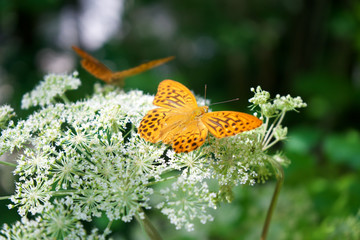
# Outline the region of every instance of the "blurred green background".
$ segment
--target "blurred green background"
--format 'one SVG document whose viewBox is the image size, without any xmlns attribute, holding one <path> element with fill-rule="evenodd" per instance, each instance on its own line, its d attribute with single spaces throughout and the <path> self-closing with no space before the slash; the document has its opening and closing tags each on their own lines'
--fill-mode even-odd
<svg viewBox="0 0 360 240">
<path fill-rule="evenodd" d="M 49 72 L 71 72 L 77 68 L 82 80 L 82 88 L 69 94 L 71 99 L 80 99 L 92 93 L 94 83 L 98 81 L 79 66 L 79 59 L 70 48 L 75 44 L 102 61 L 113 70 L 123 70 L 147 61 L 173 55 L 177 58 L 161 67 L 127 79 L 126 90 L 135 88 L 154 94 L 159 81 L 168 78 L 182 82 L 200 96 L 204 96 L 204 85 L 208 84 L 206 96 L 214 102 L 240 97 L 240 101 L 213 106 L 215 110 L 223 109 L 247 111 L 248 100 L 252 95 L 249 89 L 259 85 L 273 95 L 280 94 L 300 95 L 308 104 L 308 108 L 287 115 L 284 124 L 289 127 L 289 137 L 283 144 L 274 147 L 283 150 L 292 163 L 285 171 L 286 178 L 269 232 L 269 239 L 360 239 L 360 131 L 360 1 L 354 0 L 271 0 L 259 0 L 245 1 L 240 0 L 204 1 L 182 0 L 128 0 L 77 0 L 0 0 L 0 104 L 10 104 L 22 119 L 30 113 L 19 108 L 22 95 L 30 90 Z M 237 187 L 234 203 L 224 205 L 214 213 L 215 222 L 204 225 L 198 224 L 194 232 L 177 231 L 160 213 L 154 211 L 149 214 L 165 239 L 258 239 L 274 187 L 274 181 L 252 187 Z M 117 222 L 113 229 L 115 239 L 143 239 L 144 235 L 135 222 L 128 224 Z M 0 195 L 9 195 L 15 190 L 10 167 L 0 167 Z M 0 223 L 10 223 L 18 219 L 16 211 L 6 209 L 7 201 L 0 201 Z M 106 225 L 106 219 L 99 219 L 95 222 L 100 228 Z"/>
</svg>

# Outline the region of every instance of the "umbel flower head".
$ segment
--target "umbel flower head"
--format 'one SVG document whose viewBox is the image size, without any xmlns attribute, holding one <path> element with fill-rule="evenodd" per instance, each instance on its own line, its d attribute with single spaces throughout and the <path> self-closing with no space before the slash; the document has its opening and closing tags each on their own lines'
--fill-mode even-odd
<svg viewBox="0 0 360 240">
<path fill-rule="evenodd" d="M 0 107 L 0 129 L 1 129 L 5 128 L 12 117 L 15 116 L 14 109 L 7 105 L 5 105 Z"/>
<path fill-rule="evenodd" d="M 40 236 L 50 238 L 78 239 L 105 238 L 110 232 L 109 227 L 101 234 L 96 228 L 90 233 L 86 232 L 81 221 L 90 221 L 105 214 L 110 223 L 118 219 L 127 222 L 144 218 L 144 209 L 159 209 L 177 229 L 183 228 L 193 230 L 195 220 L 204 223 L 213 219 L 208 209 L 216 209 L 219 202 L 232 200 L 232 188 L 242 184 L 253 185 L 257 182 L 264 181 L 273 174 L 273 163 L 286 164 L 285 158 L 280 155 L 272 156 L 267 153 L 266 149 L 286 137 L 286 129 L 280 125 L 286 111 L 306 106 L 300 98 L 277 97 L 272 101 L 268 93 L 258 87 L 251 101 L 258 111 L 265 124 L 260 128 L 232 137 L 217 139 L 210 137 L 203 146 L 193 152 L 176 154 L 170 147 L 160 143 L 155 144 L 144 141 L 137 133 L 137 127 L 147 111 L 153 108 L 152 101 L 154 97 L 139 91 L 124 92 L 117 87 L 96 85 L 93 97 L 72 103 L 67 101 L 64 90 L 75 89 L 81 84 L 74 74 L 69 76 L 65 75 L 49 75 L 34 91 L 24 96 L 23 107 L 38 106 L 43 107 L 27 118 L 16 123 L 11 122 L 2 130 L 0 138 L 0 155 L 19 149 L 23 150 L 18 157 L 15 173 L 18 177 L 15 193 L 12 195 L 10 208 L 16 208 L 22 220 L 10 226 L 5 225 L 0 232 L 0 237 L 16 236 L 24 238 Z M 55 97 L 64 101 L 57 103 Z M 9 108 L 1 111 L 13 112 Z"/>
<path fill-rule="evenodd" d="M 75 90 L 80 86 L 81 82 L 77 77 L 78 73 L 75 72 L 71 75 L 66 75 L 64 74 L 60 75 L 56 74 L 52 74 L 46 75 L 44 81 L 41 81 L 39 85 L 35 89 L 29 93 L 26 93 L 23 97 L 21 104 L 22 109 L 27 109 L 33 106 L 39 106 L 43 107 L 51 103 L 55 103 L 55 97 L 64 98 L 64 93 L 68 90 Z"/>
</svg>

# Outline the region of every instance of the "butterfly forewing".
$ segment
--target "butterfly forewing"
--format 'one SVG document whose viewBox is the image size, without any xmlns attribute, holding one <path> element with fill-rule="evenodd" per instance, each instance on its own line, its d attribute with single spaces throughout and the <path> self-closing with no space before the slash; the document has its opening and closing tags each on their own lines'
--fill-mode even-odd
<svg viewBox="0 0 360 240">
<path fill-rule="evenodd" d="M 99 61 L 84 51 L 79 48 L 75 46 L 72 46 L 73 50 L 81 57 L 82 57 L 81 63 L 84 69 L 85 69 L 94 76 L 106 82 L 106 83 L 110 83 L 113 75 L 113 72 L 103 64 Z"/>
<path fill-rule="evenodd" d="M 145 63 L 133 68 L 129 69 L 123 71 L 115 72 L 113 76 L 114 79 L 123 78 L 124 78 L 135 75 L 148 70 L 154 68 L 167 62 L 175 58 L 171 56 L 171 57 L 164 58 L 155 60 Z"/>
<path fill-rule="evenodd" d="M 160 107 L 173 109 L 177 109 L 180 111 L 187 109 L 189 111 L 198 107 L 196 100 L 194 96 L 188 88 L 181 84 L 175 81 L 171 80 L 165 80 L 160 83 L 158 87 L 158 91 L 154 99 L 153 104 Z"/>
<path fill-rule="evenodd" d="M 219 111 L 215 112 L 205 113 L 201 118 L 202 121 L 207 128 L 215 137 L 220 138 L 235 135 L 235 134 L 254 129 L 258 127 L 262 124 L 262 121 L 256 117 L 252 115 L 240 112 L 226 111 Z"/>
<path fill-rule="evenodd" d="M 145 71 L 163 64 L 173 59 L 175 57 L 170 57 L 154 60 L 147 63 L 142 64 L 138 66 L 127 70 L 116 72 L 112 71 L 102 63 L 92 56 L 79 48 L 75 46 L 72 46 L 73 50 L 82 58 L 81 63 L 84 69 L 85 69 L 94 76 L 100 79 L 109 84 L 124 85 L 124 79 L 126 78 Z"/>
</svg>

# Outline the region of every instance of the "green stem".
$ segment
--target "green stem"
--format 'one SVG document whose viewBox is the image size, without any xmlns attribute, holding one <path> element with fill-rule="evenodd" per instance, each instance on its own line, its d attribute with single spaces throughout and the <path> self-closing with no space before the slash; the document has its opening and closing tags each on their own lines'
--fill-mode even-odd
<svg viewBox="0 0 360 240">
<path fill-rule="evenodd" d="M 263 150 L 268 148 L 267 146 L 272 138 L 274 134 L 274 130 L 280 125 L 285 115 L 286 111 L 282 111 L 281 115 L 279 116 L 281 117 L 277 117 L 273 123 L 268 131 L 269 134 L 271 131 L 271 134 L 269 135 L 267 134 L 266 138 L 264 139 L 263 146 Z M 276 126 L 274 128 L 274 126 L 276 122 Z"/>
<path fill-rule="evenodd" d="M 261 139 L 261 142 L 263 142 L 266 134 L 267 132 L 269 122 L 269 118 L 267 116 L 266 118 L 263 129 L 264 129 L 263 132 Z"/>
<path fill-rule="evenodd" d="M 53 197 L 61 196 L 70 195 L 68 194 L 79 192 L 76 190 L 59 190 L 57 191 L 50 191 L 50 192 Z"/>
<path fill-rule="evenodd" d="M 271 202 L 267 212 L 267 214 L 263 227 L 261 238 L 261 240 L 266 240 L 268 231 L 270 224 L 272 215 L 274 210 L 276 206 L 277 200 L 282 186 L 284 181 L 284 172 L 282 168 L 279 163 L 275 162 L 274 163 L 278 172 L 277 175 L 277 181 L 276 185 Z"/>
<path fill-rule="evenodd" d="M 139 222 L 142 228 L 146 233 L 151 240 L 162 240 L 162 239 L 159 233 L 154 226 L 150 221 L 146 214 L 141 210 L 140 209 L 141 214 L 142 212 L 144 217 L 142 220 L 138 214 L 135 215 L 136 220 Z"/>
<path fill-rule="evenodd" d="M 279 115 L 272 123 L 269 128 L 270 129 L 267 129 L 268 123 L 266 123 L 266 130 L 265 128 L 266 134 L 263 139 L 262 144 L 264 147 L 269 138 L 269 134 L 270 135 L 275 124 L 275 123 L 279 117 Z"/>
<path fill-rule="evenodd" d="M 110 220 L 105 230 L 103 231 L 106 232 L 110 233 L 111 231 L 111 226 L 113 222 L 113 220 Z"/>
<path fill-rule="evenodd" d="M 10 199 L 11 196 L 2 196 L 1 195 L 0 200 L 5 200 Z"/>
<path fill-rule="evenodd" d="M 60 97 L 64 102 L 66 104 L 70 104 L 71 103 L 68 98 L 64 95 L 60 96 Z"/>
<path fill-rule="evenodd" d="M 15 167 L 18 165 L 15 164 L 3 161 L 0 161 L 0 164 L 7 165 L 8 166 Z"/>
<path fill-rule="evenodd" d="M 178 178 L 178 176 L 169 176 L 171 177 L 164 178 L 158 181 L 151 182 L 147 184 L 143 185 L 147 187 L 151 186 L 155 184 L 157 184 L 161 182 L 165 182 L 173 179 Z"/>
<path fill-rule="evenodd" d="M 267 145 L 266 146 L 265 148 L 264 146 L 262 150 L 265 151 L 274 145 L 281 140 L 278 139 L 276 140 L 275 140 Z"/>
</svg>

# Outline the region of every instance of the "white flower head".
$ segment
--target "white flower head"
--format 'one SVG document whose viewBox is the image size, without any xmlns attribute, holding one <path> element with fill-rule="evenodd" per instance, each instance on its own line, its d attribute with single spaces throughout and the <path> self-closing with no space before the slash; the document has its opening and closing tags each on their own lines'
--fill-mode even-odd
<svg viewBox="0 0 360 240">
<path fill-rule="evenodd" d="M 171 223 L 175 225 L 177 230 L 184 227 L 188 231 L 194 230 L 194 220 L 198 220 L 204 224 L 208 221 L 213 221 L 213 216 L 206 211 L 210 208 L 216 209 L 214 201 L 216 195 L 208 190 L 208 186 L 206 182 L 199 183 L 187 178 L 179 177 L 177 181 L 172 184 L 170 188 L 165 188 L 160 191 L 164 198 L 163 202 L 159 203 L 157 206 L 163 214 L 167 215 Z"/>
<path fill-rule="evenodd" d="M 51 196 L 50 192 L 52 183 L 53 182 L 39 176 L 35 179 L 26 180 L 23 182 L 16 184 L 16 194 L 11 198 L 12 202 L 16 204 L 13 206 L 18 206 L 18 212 L 21 216 L 25 216 L 29 211 L 33 215 L 43 212 L 44 208 L 50 204 L 49 200 Z"/>
<path fill-rule="evenodd" d="M 77 77 L 79 73 L 75 72 L 71 75 L 61 74 L 52 74 L 46 75 L 44 81 L 41 81 L 39 85 L 35 89 L 30 92 L 25 94 L 22 100 L 21 106 L 23 109 L 27 109 L 33 106 L 39 106 L 43 107 L 55 103 L 55 97 L 62 97 L 67 90 L 74 90 L 78 88 L 81 84 L 80 80 Z"/>
<path fill-rule="evenodd" d="M 268 102 L 270 98 L 270 93 L 266 91 L 262 90 L 260 86 L 259 85 L 256 89 L 256 90 L 253 88 L 251 88 L 251 91 L 254 92 L 254 97 L 250 98 L 249 101 L 250 102 L 256 105 L 264 104 Z"/>
<path fill-rule="evenodd" d="M 282 111 L 290 111 L 295 110 L 298 108 L 303 108 L 307 106 L 300 97 L 298 97 L 294 98 L 289 95 L 285 96 L 281 96 L 278 94 L 274 100 L 274 104 L 276 107 L 278 109 Z"/>
<path fill-rule="evenodd" d="M 15 116 L 15 113 L 13 107 L 12 109 L 9 105 L 5 105 L 0 107 L 0 129 L 4 128 L 10 120 L 11 118 Z"/>
</svg>

